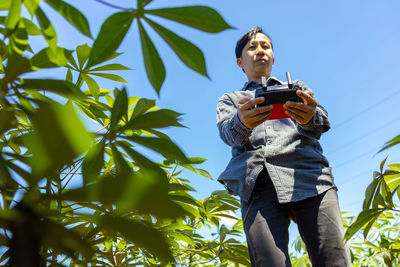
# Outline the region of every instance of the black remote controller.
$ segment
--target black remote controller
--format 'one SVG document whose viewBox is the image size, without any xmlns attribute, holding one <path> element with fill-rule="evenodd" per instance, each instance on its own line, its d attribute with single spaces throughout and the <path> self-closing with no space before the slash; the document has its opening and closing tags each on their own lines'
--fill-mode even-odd
<svg viewBox="0 0 400 267">
<path fill-rule="evenodd" d="M 283 85 L 270 86 L 268 87 L 264 83 L 262 88 L 256 89 L 255 97 L 264 97 L 265 101 L 258 106 L 263 106 L 273 104 L 283 104 L 289 101 L 298 102 L 302 102 L 302 99 L 297 96 L 296 91 L 302 89 L 299 85 L 294 85 L 292 81 L 290 72 L 286 72 L 288 83 Z"/>
</svg>

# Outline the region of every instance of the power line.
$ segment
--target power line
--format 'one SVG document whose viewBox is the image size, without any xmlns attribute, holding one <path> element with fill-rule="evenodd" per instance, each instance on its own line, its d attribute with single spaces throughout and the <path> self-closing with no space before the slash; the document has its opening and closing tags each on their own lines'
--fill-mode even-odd
<svg viewBox="0 0 400 267">
<path fill-rule="evenodd" d="M 390 125 L 395 121 L 400 119 L 400 116 L 399 116 L 394 119 L 374 129 L 359 137 L 354 139 L 349 142 L 342 145 L 338 147 L 337 148 L 327 152 L 325 155 L 330 155 L 336 153 L 336 152 L 341 150 L 349 145 L 353 144 L 363 139 L 380 130 L 381 130 Z"/>
<path fill-rule="evenodd" d="M 394 96 L 400 93 L 400 90 L 398 90 L 393 93 L 385 97 L 379 101 L 358 112 L 350 117 L 341 122 L 340 122 L 334 126 L 331 130 L 332 131 L 337 129 L 338 128 L 351 121 L 368 111 L 372 110 L 376 108 L 381 104 L 392 98 Z"/>
<path fill-rule="evenodd" d="M 357 155 L 357 156 L 354 157 L 346 161 L 332 167 L 336 169 L 348 164 L 351 162 L 352 162 L 365 156 L 372 152 L 377 151 L 377 149 L 381 147 L 381 145 L 377 146 L 379 147 L 375 147 L 372 149 Z"/>
<path fill-rule="evenodd" d="M 358 204 L 365 199 L 360 199 L 355 201 L 354 201 L 346 204 L 342 206 L 342 210 L 343 209 L 347 207 L 354 206 L 352 205 Z"/>
<path fill-rule="evenodd" d="M 358 179 L 363 177 L 368 173 L 372 172 L 376 169 L 373 168 L 373 169 L 364 170 L 363 172 L 356 174 L 358 175 L 351 176 L 351 177 L 346 179 L 346 180 L 342 182 L 338 181 L 338 183 L 336 184 L 343 186 L 343 185 L 353 181 L 358 180 Z"/>
</svg>

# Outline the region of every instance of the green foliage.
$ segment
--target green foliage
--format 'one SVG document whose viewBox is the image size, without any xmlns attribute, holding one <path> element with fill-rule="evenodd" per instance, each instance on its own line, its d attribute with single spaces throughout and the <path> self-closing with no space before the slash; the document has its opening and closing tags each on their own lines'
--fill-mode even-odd
<svg viewBox="0 0 400 267">
<path fill-rule="evenodd" d="M 75 7 L 61 0 L 46 0 L 39 4 L 40 0 L 5 0 L 0 2 L 0 9 L 7 13 L 0 20 L 0 75 L 0 193 L 1 197 L 0 228 L 1 264 L 28 266 L 160 266 L 250 266 L 246 245 L 236 239 L 243 234 L 242 221 L 236 218 L 235 213 L 240 205 L 239 200 L 223 191 L 214 192 L 204 200 L 193 198 L 193 189 L 188 180 L 181 176 L 190 171 L 212 180 L 208 172 L 196 166 L 206 159 L 187 156 L 179 146 L 161 130 L 167 127 L 185 127 L 179 122 L 182 114 L 168 109 L 158 109 L 154 100 L 130 96 L 121 84 L 128 82 L 117 72 L 131 69 L 116 62 L 121 53 L 116 52 L 131 30 L 132 23 L 136 18 L 143 57 L 148 79 L 158 94 L 167 75 L 161 56 L 146 30 L 149 26 L 161 37 L 185 65 L 203 76 L 208 77 L 204 55 L 197 46 L 156 22 L 158 18 L 168 19 L 205 32 L 216 33 L 231 28 L 213 8 L 202 6 L 190 6 L 154 9 L 147 9 L 152 0 L 137 0 L 137 7 L 118 12 L 105 19 L 97 36 L 90 43 L 67 49 L 59 46 L 55 29 L 41 5 L 48 5 L 86 37 L 93 38 L 85 15 Z M 400 179 L 400 164 L 389 164 L 384 171 L 385 159 L 367 189 L 362 212 L 356 217 L 345 217 L 346 239 L 351 251 L 354 266 L 399 266 L 399 225 L 397 220 Z M 299 238 L 293 243 L 294 252 L 290 255 L 293 266 L 311 266 L 304 243 Z M 63 68 L 67 76 L 41 80 L 38 74 L 48 68 Z M 41 36 L 46 43 L 37 52 L 31 49 L 32 36 Z M 113 81 L 118 89 L 101 89 L 98 77 Z M 385 144 L 381 151 L 399 144 L 398 136 Z M 97 130 L 89 131 L 85 126 L 85 119 L 96 123 Z M 162 162 L 158 162 L 148 156 L 147 150 L 157 153 Z M 214 230 L 211 238 L 201 236 L 205 228 Z M 233 226 L 228 227 L 222 223 L 223 219 L 234 220 Z M 24 8 L 31 17 L 24 17 Z"/>
<path fill-rule="evenodd" d="M 299 235 L 294 241 L 293 240 L 292 247 L 294 250 L 290 255 L 291 262 L 293 267 L 311 267 L 311 263 L 307 252 L 305 244 Z"/>
<path fill-rule="evenodd" d="M 7 16 L 0 20 L 2 39 L 0 43 L 1 73 L 0 86 L 0 193 L 1 197 L 0 228 L 1 263 L 17 266 L 88 266 L 179 265 L 208 266 L 249 265 L 246 246 L 234 238 L 242 233 L 242 224 L 233 213 L 239 208 L 239 201 L 224 191 L 214 192 L 204 200 L 195 199 L 192 194 L 194 190 L 187 179 L 181 178 L 188 170 L 211 179 L 211 174 L 195 165 L 203 163 L 205 159 L 187 156 L 179 146 L 159 129 L 167 127 L 184 127 L 179 121 L 182 114 L 168 109 L 160 109 L 155 106 L 155 101 L 128 95 L 126 88 L 110 90 L 100 88 L 98 77 L 114 81 L 118 87 L 127 80 L 114 73 L 131 69 L 116 62 L 118 48 L 127 35 L 133 20 L 137 18 L 148 77 L 158 93 L 165 78 L 162 60 L 142 24 L 145 20 L 165 41 L 188 67 L 207 77 L 203 53 L 193 44 L 146 17 L 146 13 L 168 18 L 207 32 L 218 32 L 230 28 L 216 11 L 208 7 L 183 7 L 149 11 L 143 9 L 152 1 L 138 1 L 138 8 L 116 13 L 106 18 L 92 44 L 82 44 L 71 50 L 58 46 L 56 30 L 38 0 L 1 1 L 0 10 L 7 10 Z M 44 0 L 43 5 L 48 4 L 78 31 L 91 38 L 89 22 L 77 8 L 61 0 Z M 66 73 L 65 79 L 57 77 L 50 79 L 37 78 L 46 68 L 63 68 Z M 30 48 L 31 35 L 39 35 L 47 42 L 36 52 Z M 216 230 L 211 240 L 200 235 L 204 228 Z M 154 161 L 146 154 L 148 150 L 156 152 L 163 162 Z M 87 119 L 96 123 L 97 130 L 90 131 L 84 126 Z M 226 217 L 237 222 L 230 228 L 221 223 Z M 25 8 L 32 18 L 24 18 L 21 12 Z"/>
<path fill-rule="evenodd" d="M 400 266 L 400 238 L 399 234 L 400 226 L 398 222 L 398 218 L 400 211 L 398 208 L 400 195 L 399 189 L 400 185 L 400 164 L 390 164 L 384 170 L 387 159 L 387 157 L 381 162 L 379 170 L 373 173 L 373 179 L 365 191 L 365 199 L 363 205 L 363 209 L 359 215 L 353 218 L 347 218 L 347 229 L 345 237 L 349 244 L 351 249 L 354 266 Z M 399 143 L 398 136 L 387 142 L 380 152 Z M 358 237 L 362 233 L 362 238 Z"/>
</svg>

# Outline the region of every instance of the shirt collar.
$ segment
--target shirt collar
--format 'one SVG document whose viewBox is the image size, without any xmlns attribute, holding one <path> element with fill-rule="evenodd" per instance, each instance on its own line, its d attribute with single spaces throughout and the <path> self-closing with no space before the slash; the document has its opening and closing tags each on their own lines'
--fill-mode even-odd
<svg viewBox="0 0 400 267">
<path fill-rule="evenodd" d="M 244 85 L 243 89 L 242 89 L 243 91 L 248 90 L 254 90 L 256 88 L 260 86 L 260 84 L 258 82 L 254 81 L 247 81 Z M 282 83 L 281 81 L 274 77 L 269 77 L 267 81 L 267 86 L 277 85 L 281 85 Z"/>
</svg>

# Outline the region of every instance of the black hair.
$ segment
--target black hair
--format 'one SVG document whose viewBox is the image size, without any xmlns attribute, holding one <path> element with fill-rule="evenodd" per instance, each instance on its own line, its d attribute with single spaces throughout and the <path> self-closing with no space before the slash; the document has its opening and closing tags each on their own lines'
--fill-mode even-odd
<svg viewBox="0 0 400 267">
<path fill-rule="evenodd" d="M 244 47 L 251 39 L 255 37 L 257 33 L 261 33 L 268 37 L 271 43 L 271 47 L 273 50 L 272 40 L 268 34 L 264 33 L 261 27 L 255 27 L 251 29 L 240 38 L 237 42 L 235 50 L 236 58 L 241 58 L 242 54 L 242 51 Z"/>
</svg>

